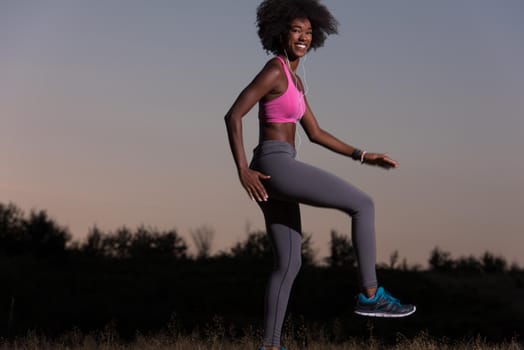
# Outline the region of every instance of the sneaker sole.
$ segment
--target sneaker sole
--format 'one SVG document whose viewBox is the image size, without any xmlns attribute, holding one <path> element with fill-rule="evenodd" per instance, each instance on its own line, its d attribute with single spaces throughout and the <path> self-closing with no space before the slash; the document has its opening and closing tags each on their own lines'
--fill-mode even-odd
<svg viewBox="0 0 524 350">
<path fill-rule="evenodd" d="M 413 310 L 407 313 L 399 314 L 384 313 L 368 312 L 359 311 L 355 310 L 354 313 L 363 316 L 371 317 L 392 318 L 400 318 L 408 316 L 416 312 L 416 307 L 414 307 Z"/>
</svg>

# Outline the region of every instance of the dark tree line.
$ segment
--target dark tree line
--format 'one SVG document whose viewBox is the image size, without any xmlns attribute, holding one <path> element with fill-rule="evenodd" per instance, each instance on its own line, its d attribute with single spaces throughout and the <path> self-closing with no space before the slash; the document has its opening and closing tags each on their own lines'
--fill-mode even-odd
<svg viewBox="0 0 524 350">
<path fill-rule="evenodd" d="M 113 232 L 105 233 L 95 227 L 89 233 L 85 243 L 76 246 L 76 250 L 88 256 L 96 257 L 123 258 L 140 258 L 155 257 L 170 258 L 182 260 L 188 258 L 187 252 L 188 247 L 183 238 L 179 236 L 175 230 L 161 231 L 154 228 L 149 228 L 144 226 L 140 226 L 134 231 L 126 227 L 122 227 Z"/>
<path fill-rule="evenodd" d="M 44 256 L 61 255 L 65 253 L 67 243 L 71 241 L 71 236 L 67 229 L 59 226 L 55 221 L 48 217 L 46 211 L 38 211 L 32 210 L 27 218 L 21 209 L 11 203 L 7 205 L 0 203 L 0 253 L 7 255 L 19 255 L 30 254 L 40 257 Z"/>
<path fill-rule="evenodd" d="M 124 259 L 131 258 L 168 258 L 176 260 L 187 260 L 193 258 L 197 260 L 212 258 L 210 251 L 214 231 L 206 225 L 191 231 L 192 237 L 197 251 L 194 257 L 190 256 L 188 249 L 188 245 L 183 237 L 179 235 L 175 229 L 167 230 L 159 230 L 153 227 L 140 226 L 133 230 L 125 226 L 119 228 L 111 232 L 105 232 L 97 227 L 91 229 L 83 243 L 72 241 L 72 237 L 67 228 L 62 227 L 43 210 L 38 211 L 32 210 L 27 217 L 22 210 L 12 203 L 5 205 L 0 202 L 0 254 L 12 256 L 28 254 L 38 257 L 61 256 L 68 254 L 79 254 L 87 257 Z M 217 253 L 216 258 L 233 258 L 243 260 L 264 260 L 273 258 L 269 239 L 264 231 L 249 232 L 245 241 L 236 243 L 229 251 Z M 302 247 L 303 263 L 311 265 L 315 263 L 315 254 L 312 246 L 311 235 L 305 234 Z"/>
<path fill-rule="evenodd" d="M 142 226 L 132 229 L 124 226 L 112 231 L 106 231 L 94 226 L 82 242 L 74 241 L 67 228 L 61 226 L 44 211 L 33 210 L 26 215 L 15 204 L 0 204 L 0 336 L 16 336 L 34 328 L 50 335 L 58 335 L 74 326 L 84 331 L 100 329 L 114 320 L 120 334 L 130 338 L 138 331 L 150 331 L 162 328 L 175 313 L 184 332 L 190 333 L 218 314 L 239 329 L 259 323 L 268 272 L 272 266 L 271 242 L 265 231 L 253 231 L 226 251 L 210 254 L 214 230 L 206 225 L 190 231 L 194 252 L 190 253 L 189 244 L 174 229 L 164 230 Z M 510 268 L 503 258 L 487 252 L 477 258 L 473 256 L 454 258 L 447 252 L 435 247 L 429 259 L 429 269 L 421 271 L 419 266 L 411 266 L 394 251 L 388 264 L 378 264 L 380 280 L 398 294 L 420 306 L 422 312 L 392 328 L 389 322 L 375 324 L 375 331 L 409 334 L 426 328 L 438 335 L 484 334 L 495 338 L 523 332 L 524 310 L 520 302 L 524 278 L 522 270 Z M 330 325 L 337 320 L 346 325 L 344 334 L 361 336 L 369 332 L 366 324 L 352 313 L 354 294 L 359 290 L 357 264 L 350 236 L 332 231 L 329 246 L 329 256 L 321 261 L 315 257 L 311 234 L 304 233 L 302 249 L 303 267 L 294 285 L 289 310 L 311 322 Z"/>
<path fill-rule="evenodd" d="M 429 260 L 430 269 L 434 271 L 445 272 L 474 272 L 497 273 L 508 271 L 508 264 L 504 257 L 495 255 L 487 251 L 482 254 L 479 258 L 472 256 L 463 256 L 456 259 L 452 258 L 450 253 L 442 250 L 436 246 L 431 253 Z M 519 267 L 515 265 L 511 266 L 511 270 L 515 270 Z"/>
<path fill-rule="evenodd" d="M 221 259 L 228 258 L 253 261 L 272 260 L 271 244 L 268 235 L 263 231 L 254 231 L 249 233 L 244 241 L 238 242 L 228 251 L 217 252 L 213 257 L 210 253 L 214 230 L 205 225 L 191 231 L 191 236 L 197 251 L 193 257 L 188 253 L 188 245 L 175 229 L 167 230 L 159 230 L 153 227 L 140 226 L 133 230 L 124 226 L 112 232 L 105 232 L 96 227 L 90 230 L 84 242 L 72 241 L 72 236 L 67 228 L 61 226 L 43 210 L 32 210 L 27 217 L 14 203 L 4 204 L 0 203 L 0 254 L 9 256 L 18 255 L 31 255 L 37 257 L 58 257 L 70 254 L 82 255 L 87 257 L 124 259 L 131 258 L 167 258 L 175 260 L 184 260 Z M 502 257 L 486 252 L 478 258 L 470 256 L 453 259 L 450 253 L 435 247 L 431 253 L 428 262 L 430 270 L 441 272 L 483 272 L 492 273 L 518 269 L 516 265 L 509 267 L 507 261 Z M 332 231 L 329 244 L 329 256 L 322 261 L 329 267 L 338 268 L 355 269 L 357 263 L 354 250 L 349 236 Z M 312 245 L 312 234 L 304 234 L 302 248 L 303 266 L 318 265 Z M 409 270 L 405 258 L 403 264 L 397 264 L 399 258 L 397 250 L 391 254 L 389 266 L 380 266 L 395 269 Z M 413 266 L 411 270 L 418 270 L 421 266 Z"/>
</svg>

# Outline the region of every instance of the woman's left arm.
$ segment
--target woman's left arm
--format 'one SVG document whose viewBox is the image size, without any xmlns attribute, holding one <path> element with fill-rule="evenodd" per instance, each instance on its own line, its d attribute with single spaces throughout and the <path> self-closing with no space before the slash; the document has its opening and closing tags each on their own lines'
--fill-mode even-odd
<svg viewBox="0 0 524 350">
<path fill-rule="evenodd" d="M 384 153 L 375 153 L 365 152 L 345 143 L 320 127 L 306 99 L 306 111 L 300 122 L 304 130 L 310 141 L 325 147 L 337 153 L 350 157 L 355 158 L 355 154 L 360 154 L 359 159 L 362 163 L 379 166 L 386 169 L 394 168 L 398 167 L 398 163 L 390 158 Z"/>
</svg>

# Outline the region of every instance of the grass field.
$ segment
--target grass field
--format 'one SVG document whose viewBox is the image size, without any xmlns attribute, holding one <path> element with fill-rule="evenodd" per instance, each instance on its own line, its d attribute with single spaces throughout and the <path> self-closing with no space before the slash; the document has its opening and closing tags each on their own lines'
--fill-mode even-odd
<svg viewBox="0 0 524 350">
<path fill-rule="evenodd" d="M 235 340 L 219 337 L 218 333 L 206 332 L 206 335 L 197 334 L 189 335 L 170 334 L 166 332 L 150 336 L 137 334 L 134 340 L 129 342 L 122 342 L 111 330 L 107 329 L 97 334 L 83 334 L 78 331 L 73 331 L 63 335 L 55 340 L 51 340 L 32 332 L 23 337 L 10 340 L 0 340 L 0 350 L 154 350 L 256 350 L 260 345 L 260 334 L 251 334 Z M 386 349 L 405 350 L 417 350 L 421 349 L 442 350 L 454 349 L 463 350 L 523 350 L 524 346 L 516 340 L 512 340 L 501 343 L 490 343 L 479 337 L 457 341 L 442 339 L 435 339 L 423 333 L 413 338 L 409 339 L 399 336 L 394 344 L 385 344 L 373 338 L 362 340 L 353 340 L 337 343 L 331 343 L 325 340 L 309 341 L 306 345 L 303 340 L 292 339 L 286 336 L 283 337 L 283 343 L 288 350 L 359 350 L 363 349 L 376 350 Z"/>
</svg>

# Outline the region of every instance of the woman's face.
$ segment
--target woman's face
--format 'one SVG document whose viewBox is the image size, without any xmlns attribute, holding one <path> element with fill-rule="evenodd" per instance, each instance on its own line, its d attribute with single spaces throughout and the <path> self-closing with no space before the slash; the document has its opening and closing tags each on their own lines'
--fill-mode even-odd
<svg viewBox="0 0 524 350">
<path fill-rule="evenodd" d="M 290 60 L 302 57 L 305 55 L 310 47 L 312 39 L 312 27 L 310 21 L 306 18 L 296 18 L 289 23 L 289 29 L 287 39 L 284 43 L 284 48 Z"/>
</svg>

